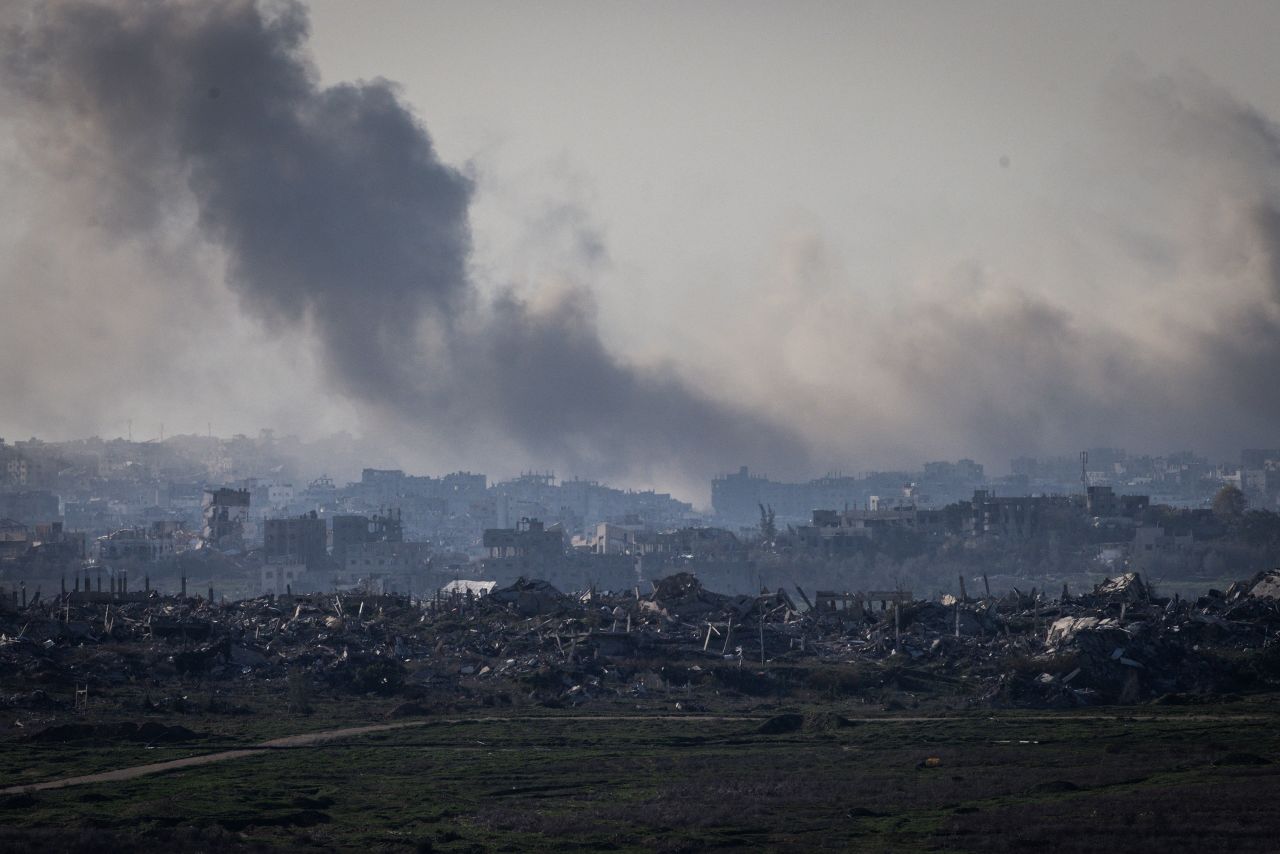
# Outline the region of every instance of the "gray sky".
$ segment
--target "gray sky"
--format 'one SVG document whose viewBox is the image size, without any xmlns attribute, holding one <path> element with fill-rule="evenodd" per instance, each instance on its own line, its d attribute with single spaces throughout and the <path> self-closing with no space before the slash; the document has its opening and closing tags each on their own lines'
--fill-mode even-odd
<svg viewBox="0 0 1280 854">
<path fill-rule="evenodd" d="M 770 278 L 797 231 L 816 232 L 846 269 L 845 286 L 872 300 L 918 275 L 922 264 L 977 257 L 994 262 L 1016 248 L 1010 240 L 1031 216 L 1074 201 L 1067 170 L 1099 143 L 1098 88 L 1119 64 L 1138 61 L 1154 75 L 1194 68 L 1268 115 L 1280 117 L 1279 7 L 1273 3 L 1161 2 L 1149 3 L 524 3 L 313 2 L 312 47 L 327 81 L 383 76 L 400 83 L 448 162 L 477 164 L 481 190 L 474 214 L 477 240 L 511 276 L 555 266 L 518 242 L 526 210 L 567 200 L 582 205 L 606 238 L 616 278 L 596 288 L 610 332 L 657 356 L 671 352 L 673 327 L 694 338 L 706 312 L 743 297 Z M 696 309 L 672 316 L 672 299 Z"/>
<path fill-rule="evenodd" d="M 83 186 L 118 188 L 112 165 L 35 143 L 84 126 L 49 123 L 50 102 L 28 99 L 1 115 L 0 178 L 13 203 L 0 213 L 0 282 L 7 299 L 0 427 L 3 436 L 121 434 L 132 417 L 135 436 L 164 421 L 166 432 L 286 430 L 313 436 L 334 429 L 388 436 L 407 466 L 438 471 L 466 466 L 500 474 L 531 466 L 673 488 L 700 499 L 705 476 L 735 458 L 788 476 L 913 464 L 927 458 L 973 455 L 999 471 L 1012 456 L 1106 443 L 1153 451 L 1189 446 L 1227 456 L 1244 444 L 1280 444 L 1274 391 L 1280 303 L 1270 210 L 1277 204 L 1280 6 L 1273 3 L 362 3 L 316 0 L 307 47 L 322 87 L 385 77 L 429 134 L 440 162 L 471 179 L 469 272 L 477 300 L 519 299 L 524 319 L 582 314 L 618 369 L 603 375 L 549 353 L 532 364 L 582 379 L 579 395 L 608 407 L 658 394 L 698 413 L 645 421 L 643 403 L 613 424 L 601 419 L 570 444 L 548 441 L 554 418 L 533 432 L 511 409 L 431 387 L 410 410 L 373 403 L 333 379 L 336 357 L 321 314 L 255 311 L 252 293 L 227 281 L 227 242 L 191 225 L 202 215 L 165 189 L 165 214 L 139 232 L 104 239 L 102 220 L 119 216 L 119 205 L 86 220 Z M 468 382 L 524 359 L 520 352 L 475 354 L 472 343 L 450 351 L 450 370 Z M 723 433 L 746 418 L 748 426 L 717 455 L 662 428 Z M 474 342 L 505 328 L 487 318 Z M 611 438 L 644 421 L 610 455 Z M 601 384 L 627 384 L 628 392 L 600 396 Z"/>
</svg>

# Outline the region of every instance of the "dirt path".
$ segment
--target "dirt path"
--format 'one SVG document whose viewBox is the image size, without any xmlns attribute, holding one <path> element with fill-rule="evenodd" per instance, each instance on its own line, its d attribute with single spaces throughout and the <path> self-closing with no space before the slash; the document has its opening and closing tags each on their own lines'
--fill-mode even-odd
<svg viewBox="0 0 1280 854">
<path fill-rule="evenodd" d="M 369 725 L 306 733 L 269 740 L 253 746 L 204 754 L 167 761 L 117 769 L 109 771 L 7 787 L 0 790 L 0 795 L 4 795 L 55 789 L 85 784 L 131 780 L 139 777 L 206 765 L 259 754 L 265 751 L 311 746 L 326 742 L 375 733 L 437 724 L 453 724 L 491 720 L 512 720 L 517 718 L 482 718 L 438 720 L 427 719 L 385 724 Z M 689 720 L 691 716 L 671 715 L 628 716 L 583 716 L 560 716 L 549 720 L 613 720 L 630 719 L 653 720 Z M 698 716 L 704 720 L 753 720 L 757 719 L 726 716 Z"/>
<path fill-rule="evenodd" d="M 763 721 L 764 716 L 700 715 L 565 715 L 541 717 L 521 716 L 498 716 L 462 719 L 426 719 L 334 729 L 300 734 L 269 740 L 256 745 L 109 771 L 0 788 L 0 796 L 96 783 L 125 781 L 145 776 L 196 767 L 260 754 L 265 751 L 313 746 L 332 741 L 375 733 L 433 725 L 444 725 L 501 720 L 592 721 L 642 720 L 719 721 Z M 1173 715 L 1046 715 L 1025 715 L 991 718 L 1000 722 L 1023 723 L 1070 720 L 1127 720 L 1137 722 L 1174 721 L 1201 722 L 1230 718 L 1234 720 L 1257 720 L 1266 717 L 1261 715 L 1217 715 L 1205 714 Z M 964 719 L 954 716 L 885 716 L 848 718 L 851 722 L 863 724 L 899 724 L 952 722 Z"/>
<path fill-rule="evenodd" d="M 302 747 L 344 738 L 426 725 L 434 721 L 418 720 L 398 723 L 362 726 L 300 734 L 274 739 L 249 747 L 118 769 L 109 771 L 11 787 L 0 789 L 0 794 L 12 794 L 61 788 L 83 784 L 124 781 L 144 776 L 210 764 L 254 755 L 273 749 Z"/>
</svg>

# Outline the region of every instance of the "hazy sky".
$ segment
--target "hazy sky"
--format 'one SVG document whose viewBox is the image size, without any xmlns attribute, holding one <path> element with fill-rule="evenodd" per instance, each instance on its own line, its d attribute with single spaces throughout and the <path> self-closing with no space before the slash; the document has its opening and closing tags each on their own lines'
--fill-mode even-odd
<svg viewBox="0 0 1280 854">
<path fill-rule="evenodd" d="M 293 86 L 293 64 L 275 78 L 306 116 L 290 133 L 337 142 L 273 192 L 287 200 L 266 216 L 249 174 L 279 168 L 278 135 L 230 157 L 226 142 L 164 146 L 124 127 L 147 126 L 179 136 L 205 126 L 180 98 L 147 97 L 120 54 L 173 40 L 172 55 L 158 48 L 154 67 L 179 79 L 253 78 L 255 66 L 225 37 L 250 17 L 271 21 L 286 4 L 192 4 L 182 15 L 157 13 L 173 4 L 49 3 L 37 14 L 19 4 L 2 14 L 13 44 L 0 100 L 0 288 L 6 298 L 0 351 L 0 436 L 255 431 L 264 425 L 305 435 L 343 429 L 387 439 L 408 468 L 506 473 L 528 466 L 674 488 L 699 498 L 707 476 L 738 461 L 791 477 L 973 455 L 997 471 L 1018 455 L 1118 443 L 1139 451 L 1186 447 L 1231 456 L 1240 446 L 1280 444 L 1280 5 L 1274 3 L 310 3 L 310 37 L 263 43 L 263 55 L 315 63 L 311 82 Z M 343 208 L 342 228 L 401 231 L 394 239 L 370 236 L 348 269 L 343 254 L 316 253 L 315 270 L 270 247 L 326 246 L 301 219 L 289 230 L 289 195 Z M 383 121 L 346 113 L 331 86 L 383 78 L 396 86 L 353 89 L 361 105 L 381 104 Z M 330 182 L 333 153 L 361 138 L 359 153 L 383 164 Z M 76 13 L 107 9 L 125 37 Z M 352 327 L 364 294 L 381 319 Z M 412 135 L 398 119 L 406 107 L 431 139 Z M 327 278 L 323 296 L 301 295 L 311 277 Z M 235 107 L 233 82 L 217 103 Z"/>
<path fill-rule="evenodd" d="M 492 250 L 507 273 L 531 275 L 556 265 L 517 241 L 537 207 L 577 202 L 605 237 L 614 269 L 596 291 L 611 331 L 663 356 L 672 353 L 672 328 L 693 339 L 711 311 L 769 284 L 797 232 L 818 234 L 845 269 L 843 286 L 872 299 L 915 278 L 924 264 L 954 259 L 996 261 L 1013 250 L 1026 218 L 1075 201 L 1069 169 L 1100 143 L 1099 91 L 1104 79 L 1126 63 L 1141 62 L 1149 75 L 1196 70 L 1271 117 L 1280 116 L 1280 7 L 1273 3 L 899 3 L 496 3 L 313 2 L 313 52 L 326 82 L 383 76 L 395 81 L 431 131 L 445 161 L 476 166 L 481 187 L 473 217 L 478 245 Z M 673 299 L 697 311 L 671 311 Z"/>
</svg>

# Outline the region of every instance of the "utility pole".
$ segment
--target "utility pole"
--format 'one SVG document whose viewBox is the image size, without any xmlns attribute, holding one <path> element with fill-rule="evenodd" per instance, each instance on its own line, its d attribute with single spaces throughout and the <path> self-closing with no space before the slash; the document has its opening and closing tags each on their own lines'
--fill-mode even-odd
<svg viewBox="0 0 1280 854">
<path fill-rule="evenodd" d="M 895 640 L 895 646 L 894 653 L 897 654 L 900 650 L 900 603 L 895 600 L 894 605 L 894 618 Z"/>
<path fill-rule="evenodd" d="M 761 664 L 765 665 L 765 652 L 764 629 L 765 612 L 762 605 L 760 617 L 760 644 Z"/>
</svg>

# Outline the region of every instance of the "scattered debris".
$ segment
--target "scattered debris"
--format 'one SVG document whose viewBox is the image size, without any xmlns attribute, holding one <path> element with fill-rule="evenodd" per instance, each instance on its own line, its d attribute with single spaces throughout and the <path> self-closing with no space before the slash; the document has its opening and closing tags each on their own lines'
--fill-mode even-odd
<svg viewBox="0 0 1280 854">
<path fill-rule="evenodd" d="M 124 685 L 145 686 L 160 698 L 146 701 L 145 710 L 181 712 L 214 703 L 185 696 L 180 686 L 199 683 L 211 698 L 220 685 L 238 680 L 287 681 L 292 673 L 333 691 L 402 697 L 395 715 L 528 702 L 571 708 L 600 699 L 669 698 L 672 710 L 704 708 L 693 695 L 781 697 L 806 688 L 816 696 L 856 696 L 885 708 L 914 708 L 922 696 L 944 695 L 961 704 L 1041 708 L 1141 702 L 1188 703 L 1216 694 L 1264 689 L 1280 680 L 1280 569 L 1193 601 L 1158 597 L 1136 572 L 1107 580 L 1088 593 L 1051 600 L 1037 590 L 984 598 L 950 597 L 943 603 L 881 593 L 838 595 L 855 607 L 830 607 L 831 592 L 820 594 L 821 606 L 798 609 L 783 589 L 754 596 L 729 596 L 708 591 L 687 572 L 660 579 L 649 591 L 563 593 L 544 581 L 528 578 L 480 596 L 470 589 L 418 602 L 405 596 L 334 594 L 268 596 L 221 605 L 204 599 L 148 597 L 113 603 L 45 600 L 0 613 L 0 705 L 51 721 L 72 707 L 92 707 L 95 698 Z M 760 731 L 832 729 L 849 721 L 778 715 Z"/>
</svg>

